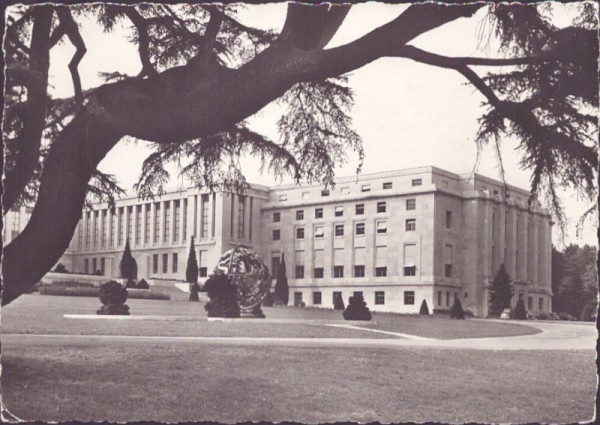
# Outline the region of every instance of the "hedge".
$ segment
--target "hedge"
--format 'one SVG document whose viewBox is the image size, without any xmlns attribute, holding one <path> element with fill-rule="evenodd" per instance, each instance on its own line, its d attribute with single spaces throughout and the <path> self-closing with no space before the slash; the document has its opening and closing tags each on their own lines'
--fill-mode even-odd
<svg viewBox="0 0 600 425">
<path fill-rule="evenodd" d="M 72 287 L 50 286 L 41 286 L 38 292 L 43 295 L 72 296 L 95 297 L 99 297 L 100 291 L 100 287 Z M 170 300 L 170 295 L 164 293 L 145 290 L 141 290 L 139 291 L 128 291 L 128 299 L 143 299 L 166 300 Z"/>
</svg>

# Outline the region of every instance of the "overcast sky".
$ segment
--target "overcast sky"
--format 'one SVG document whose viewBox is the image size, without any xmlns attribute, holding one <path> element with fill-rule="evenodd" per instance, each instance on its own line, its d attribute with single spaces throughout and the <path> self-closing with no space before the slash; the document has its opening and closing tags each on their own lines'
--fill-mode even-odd
<svg viewBox="0 0 600 425">
<path fill-rule="evenodd" d="M 384 58 L 351 73 L 349 83 L 355 93 L 355 105 L 351 114 L 355 128 L 363 139 L 365 152 L 364 173 L 432 165 L 457 173 L 471 172 L 475 163 L 477 151 L 474 141 L 484 98 L 456 72 L 428 66 L 399 58 Z M 127 42 L 123 28 L 105 35 L 91 19 L 83 24 L 82 34 L 88 50 L 79 67 L 84 89 L 103 84 L 97 73 L 117 71 L 135 76 L 141 69 L 136 46 Z M 480 36 L 485 30 L 481 12 L 470 19 L 460 19 L 418 37 L 412 44 L 427 50 L 448 55 L 499 57 L 491 42 Z M 346 43 L 393 19 L 408 6 L 368 3 L 353 6 L 344 23 L 328 47 Z M 102 171 L 116 175 L 123 187 L 130 191 L 139 176 L 142 162 L 149 152 L 145 142 L 135 143 L 120 142 L 99 165 Z M 68 41 L 51 51 L 50 88 L 57 97 L 72 96 L 73 90 L 67 67 L 74 50 Z M 286 4 L 250 5 L 242 17 L 245 23 L 277 30 L 283 26 Z M 508 183 L 528 189 L 531 173 L 518 167 L 520 154 L 516 149 L 517 141 L 508 139 L 503 142 L 502 154 Z M 587 205 L 575 199 L 575 193 L 566 193 L 563 199 L 570 222 L 566 242 L 596 244 L 595 230 L 589 221 L 580 239 L 575 237 L 575 224 Z M 283 111 L 275 105 L 269 105 L 249 120 L 251 128 L 277 141 L 276 122 Z M 268 185 L 278 183 L 271 175 L 258 173 L 258 162 L 249 158 L 243 162 L 247 181 Z M 498 179 L 498 166 L 492 147 L 483 150 L 478 173 Z M 349 162 L 338 169 L 337 176 L 351 175 L 356 171 L 357 157 L 349 151 Z M 556 5 L 555 16 L 558 22 L 564 22 L 574 5 Z M 183 184 L 174 178 L 170 186 Z M 482 75 L 486 70 L 479 67 L 478 72 Z M 555 244 L 559 241 L 554 231 Z"/>
</svg>

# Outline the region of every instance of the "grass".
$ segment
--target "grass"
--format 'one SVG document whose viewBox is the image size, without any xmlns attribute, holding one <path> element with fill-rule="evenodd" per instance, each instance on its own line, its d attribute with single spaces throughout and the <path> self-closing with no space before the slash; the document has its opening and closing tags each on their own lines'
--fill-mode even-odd
<svg viewBox="0 0 600 425">
<path fill-rule="evenodd" d="M 5 404 L 11 412 L 24 419 L 48 421 L 119 421 L 150 420 L 164 422 L 209 420 L 228 423 L 266 420 L 274 422 L 288 420 L 310 423 L 342 421 L 379 422 L 576 422 L 592 419 L 596 382 L 593 351 L 483 351 L 412 348 L 377 349 L 371 348 L 318 348 L 214 346 L 186 342 L 108 341 L 70 342 L 35 339 L 30 345 L 25 337 L 3 345 L 3 362 L 2 391 Z"/>
<path fill-rule="evenodd" d="M 80 297 L 42 296 L 34 294 L 22 296 L 2 310 L 2 330 L 6 333 L 94 334 L 109 335 L 219 336 L 278 337 L 321 337 L 388 338 L 393 336 L 373 332 L 302 324 L 190 322 L 165 321 L 161 322 L 141 321 L 87 320 L 65 319 L 62 314 L 94 314 L 100 306 L 99 299 Z M 515 323 L 500 323 L 481 320 L 452 320 L 446 317 L 427 317 L 373 313 L 373 322 L 364 322 L 364 327 L 414 335 L 441 339 L 523 335 L 538 333 L 537 329 Z M 202 303 L 188 303 L 186 297 L 173 293 L 171 298 L 178 297 L 179 301 L 166 301 L 128 299 L 131 315 L 206 317 Z M 342 320 L 341 312 L 325 309 L 308 309 L 288 307 L 281 308 L 262 308 L 268 318 Z"/>
</svg>

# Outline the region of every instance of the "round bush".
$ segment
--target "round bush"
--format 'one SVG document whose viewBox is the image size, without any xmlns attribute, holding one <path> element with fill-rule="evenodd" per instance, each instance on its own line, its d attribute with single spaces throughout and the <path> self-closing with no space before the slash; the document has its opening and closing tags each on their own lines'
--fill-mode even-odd
<svg viewBox="0 0 600 425">
<path fill-rule="evenodd" d="M 100 292 L 99 297 L 102 304 L 107 305 L 122 305 L 126 303 L 127 297 L 127 291 L 122 285 L 115 281 L 110 281 L 103 284 L 100 288 Z"/>
<path fill-rule="evenodd" d="M 137 283 L 136 288 L 139 289 L 150 289 L 149 285 L 145 279 L 142 279 Z"/>
<path fill-rule="evenodd" d="M 344 310 L 343 314 L 344 320 L 363 320 L 367 321 L 372 319 L 371 314 L 367 306 L 362 294 L 357 294 L 349 298 L 348 307 Z"/>
<path fill-rule="evenodd" d="M 464 319 L 464 313 L 460 300 L 456 297 L 453 305 L 450 311 L 450 317 L 454 319 Z"/>
<path fill-rule="evenodd" d="M 210 300 L 209 302 L 205 304 L 205 309 L 207 312 L 209 317 L 222 317 L 231 318 L 240 317 L 240 309 L 238 303 L 236 286 L 231 283 L 229 278 L 225 275 L 213 275 L 206 280 L 204 287 Z"/>
<path fill-rule="evenodd" d="M 595 320 L 597 309 L 594 303 L 587 303 L 582 311 L 581 316 L 581 321 L 593 322 Z"/>
</svg>

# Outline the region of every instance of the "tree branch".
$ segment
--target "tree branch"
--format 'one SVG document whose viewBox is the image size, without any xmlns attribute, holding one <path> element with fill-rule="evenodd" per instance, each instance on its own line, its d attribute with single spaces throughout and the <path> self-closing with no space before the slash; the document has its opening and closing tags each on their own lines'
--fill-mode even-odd
<svg viewBox="0 0 600 425">
<path fill-rule="evenodd" d="M 55 8 L 60 21 L 59 26 L 52 35 L 52 46 L 61 38 L 63 34 L 67 36 L 76 49 L 76 50 L 68 66 L 71 74 L 74 87 L 75 97 L 80 105 L 83 103 L 81 80 L 78 71 L 78 66 L 81 60 L 87 51 L 85 44 L 80 34 L 78 26 L 74 20 L 68 7 L 63 6 Z"/>
<path fill-rule="evenodd" d="M 150 61 L 149 52 L 149 44 L 150 42 L 148 30 L 148 23 L 139 13 L 134 6 L 125 6 L 123 9 L 124 13 L 130 20 L 136 28 L 138 35 L 138 49 L 140 58 L 142 65 L 142 70 L 139 76 L 154 76 L 158 73 Z"/>
</svg>

